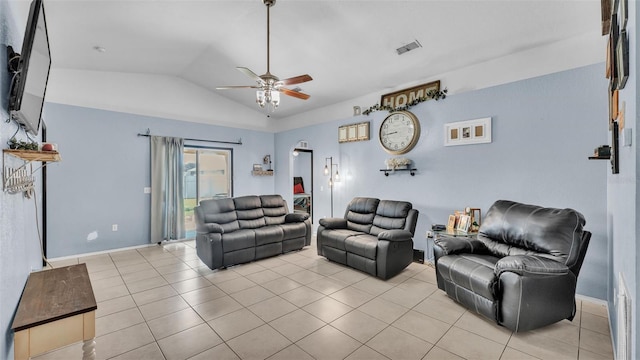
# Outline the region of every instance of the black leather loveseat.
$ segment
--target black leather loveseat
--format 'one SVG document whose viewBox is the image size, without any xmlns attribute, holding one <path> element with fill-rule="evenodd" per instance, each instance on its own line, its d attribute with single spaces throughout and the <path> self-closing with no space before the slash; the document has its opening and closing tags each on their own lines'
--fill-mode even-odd
<svg viewBox="0 0 640 360">
<path fill-rule="evenodd" d="M 348 205 L 343 218 L 326 218 L 320 219 L 317 234 L 317 253 L 331 260 L 352 267 L 383 279 L 388 279 L 396 275 L 409 265 L 413 259 L 413 238 L 418 216 L 418 210 L 412 208 L 412 204 L 404 201 L 381 200 L 374 198 L 356 197 Z"/>
<path fill-rule="evenodd" d="M 585 223 L 583 215 L 572 209 L 546 208 L 509 201 L 499 200 L 492 205 L 480 227 L 477 239 L 466 239 L 442 237 L 435 241 L 434 254 L 438 287 L 446 292 L 449 296 L 469 309 L 513 331 L 526 331 L 545 326 L 564 319 L 572 320 L 576 312 L 575 297 L 577 278 L 585 256 L 591 233 L 582 229 Z"/>
<path fill-rule="evenodd" d="M 199 257 L 209 268 L 214 269 L 247 262 L 288 252 L 294 250 L 298 250 L 310 245 L 311 235 L 311 225 L 308 214 L 299 214 L 289 213 L 285 200 L 279 195 L 262 195 L 210 200 L 204 200 L 194 209 L 197 228 L 196 249 Z"/>
</svg>

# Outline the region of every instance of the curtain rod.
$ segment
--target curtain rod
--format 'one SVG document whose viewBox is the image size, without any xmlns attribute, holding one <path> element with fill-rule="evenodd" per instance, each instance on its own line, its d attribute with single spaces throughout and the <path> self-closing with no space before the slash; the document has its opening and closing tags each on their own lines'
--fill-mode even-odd
<svg viewBox="0 0 640 360">
<path fill-rule="evenodd" d="M 205 139 L 187 138 L 183 138 L 184 140 L 193 141 L 205 142 L 220 143 L 229 144 L 242 145 L 242 138 L 238 139 L 238 141 L 234 142 L 230 141 L 212 140 Z M 138 133 L 137 136 L 149 137 L 153 136 L 150 133 L 150 129 L 147 129 L 146 134 Z"/>
</svg>

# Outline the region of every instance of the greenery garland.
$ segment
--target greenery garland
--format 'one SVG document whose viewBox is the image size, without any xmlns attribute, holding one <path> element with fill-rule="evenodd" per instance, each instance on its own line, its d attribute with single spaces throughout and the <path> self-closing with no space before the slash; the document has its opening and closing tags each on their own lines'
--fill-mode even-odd
<svg viewBox="0 0 640 360">
<path fill-rule="evenodd" d="M 382 105 L 376 104 L 361 112 L 365 115 L 369 115 L 372 111 L 378 111 L 387 110 L 388 112 L 401 111 L 406 111 L 411 107 L 428 100 L 435 99 L 433 100 L 445 99 L 448 91 L 447 88 L 443 90 L 432 90 L 428 91 L 424 97 L 418 98 L 402 106 L 394 108 L 390 106 L 386 105 Z"/>
</svg>

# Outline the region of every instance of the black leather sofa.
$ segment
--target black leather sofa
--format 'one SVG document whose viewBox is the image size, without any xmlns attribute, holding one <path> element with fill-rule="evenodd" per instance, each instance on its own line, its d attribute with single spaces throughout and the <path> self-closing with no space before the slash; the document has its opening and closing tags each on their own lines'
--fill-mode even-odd
<svg viewBox="0 0 640 360">
<path fill-rule="evenodd" d="M 409 265 L 413 259 L 413 239 L 418 216 L 418 210 L 412 208 L 412 204 L 404 201 L 381 200 L 374 198 L 356 197 L 348 205 L 343 218 L 324 218 L 319 220 L 319 226 L 317 232 L 317 248 L 318 254 L 338 263 L 346 265 L 386 280 L 396 275 Z"/>
<path fill-rule="evenodd" d="M 585 256 L 591 233 L 583 229 L 585 220 L 582 214 L 572 209 L 547 208 L 503 200 L 499 200 L 492 205 L 480 227 L 477 239 L 464 239 L 448 237 L 441 237 L 435 240 L 434 251 L 438 287 L 446 292 L 453 299 L 473 311 L 513 331 L 528 331 L 566 319 L 572 320 L 576 312 L 575 297 L 577 278 Z"/>
<path fill-rule="evenodd" d="M 310 245 L 311 235 L 311 225 L 308 214 L 289 213 L 285 200 L 279 195 L 264 195 L 210 200 L 204 200 L 194 209 L 197 229 L 196 242 L 196 249 L 199 257 L 210 269 L 216 269 L 264 258 L 303 248 Z"/>
</svg>

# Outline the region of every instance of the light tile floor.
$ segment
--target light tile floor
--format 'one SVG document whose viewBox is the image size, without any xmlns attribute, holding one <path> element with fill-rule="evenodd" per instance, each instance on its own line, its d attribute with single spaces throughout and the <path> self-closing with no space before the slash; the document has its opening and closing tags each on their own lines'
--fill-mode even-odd
<svg viewBox="0 0 640 360">
<path fill-rule="evenodd" d="M 434 270 L 430 266 L 414 263 L 394 278 L 383 281 L 358 271 L 330 262 L 316 254 L 315 243 L 303 250 L 218 271 L 209 270 L 197 257 L 194 240 L 132 250 L 116 251 L 106 254 L 55 262 L 56 267 L 85 262 L 87 266 L 98 305 L 96 324 L 97 359 L 351 359 L 614 359 L 605 305 L 578 300 L 578 313 L 573 322 L 565 321 L 538 330 L 515 334 L 465 310 L 437 289 Z M 81 358 L 81 343 L 35 357 L 39 360 Z"/>
</svg>

